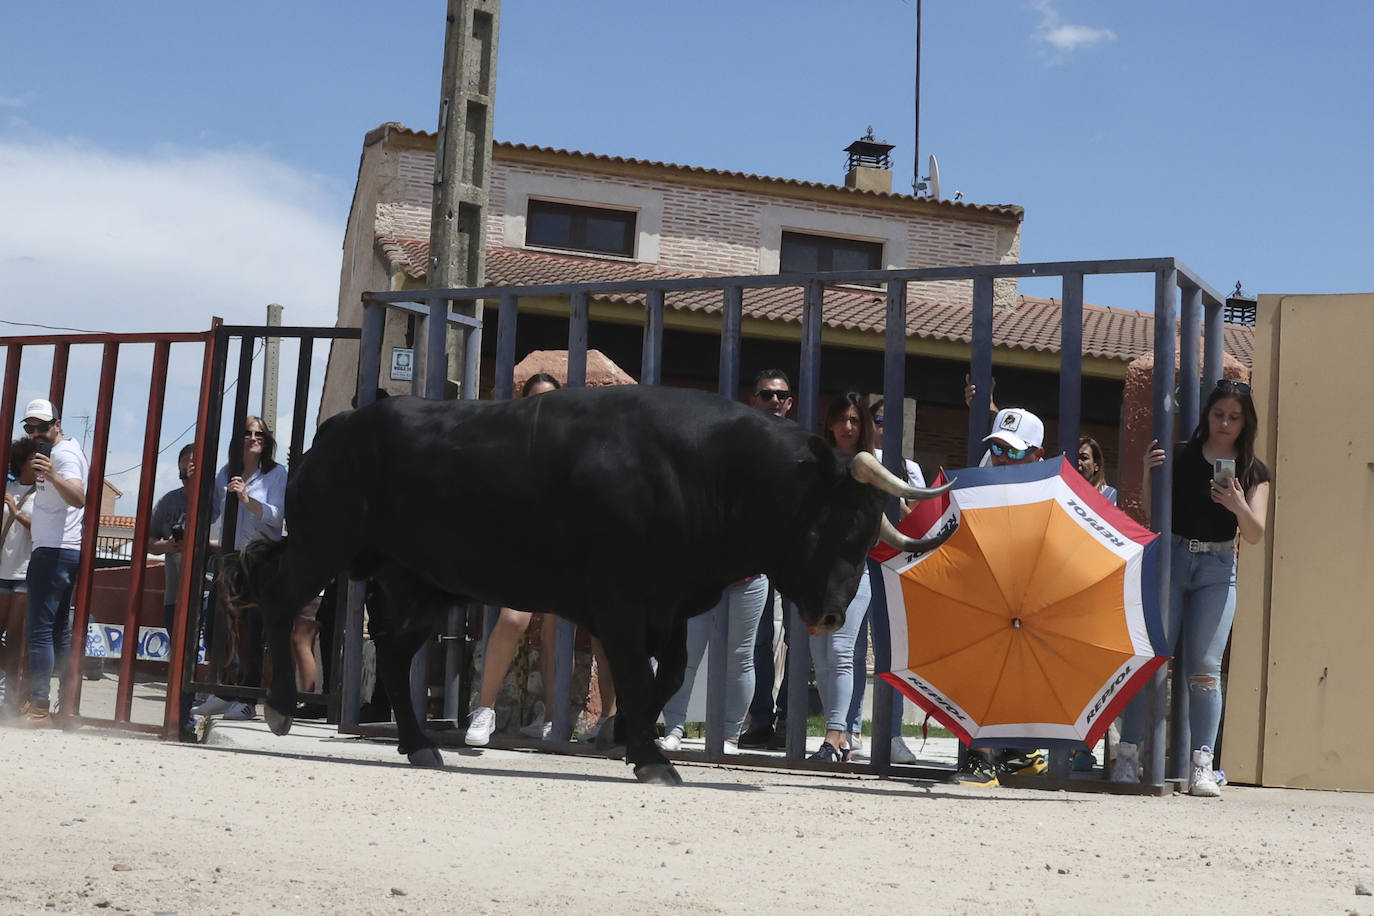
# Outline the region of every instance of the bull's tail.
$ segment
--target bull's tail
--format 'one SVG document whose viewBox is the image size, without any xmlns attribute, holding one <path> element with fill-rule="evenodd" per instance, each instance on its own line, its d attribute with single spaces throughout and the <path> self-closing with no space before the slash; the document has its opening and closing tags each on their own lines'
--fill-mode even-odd
<svg viewBox="0 0 1374 916">
<path fill-rule="evenodd" d="M 284 537 L 281 541 L 271 541 L 262 539 L 251 541 L 240 550 L 224 555 L 220 567 L 220 580 L 226 596 L 233 603 L 245 606 L 276 606 L 272 599 L 279 596 L 283 586 L 288 544 Z"/>
</svg>

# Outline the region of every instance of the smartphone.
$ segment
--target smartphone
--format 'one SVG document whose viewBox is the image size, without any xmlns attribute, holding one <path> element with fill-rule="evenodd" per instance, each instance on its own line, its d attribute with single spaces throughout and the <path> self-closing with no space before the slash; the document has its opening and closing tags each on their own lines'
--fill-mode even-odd
<svg viewBox="0 0 1374 916">
<path fill-rule="evenodd" d="M 40 440 L 35 443 L 35 448 L 36 452 L 46 457 L 50 457 L 53 446 L 51 442 L 46 440 Z"/>
<path fill-rule="evenodd" d="M 1214 473 L 1213 480 L 1219 486 L 1225 489 L 1230 489 L 1231 483 L 1235 476 L 1235 459 L 1229 458 L 1217 458 L 1214 463 Z"/>
</svg>

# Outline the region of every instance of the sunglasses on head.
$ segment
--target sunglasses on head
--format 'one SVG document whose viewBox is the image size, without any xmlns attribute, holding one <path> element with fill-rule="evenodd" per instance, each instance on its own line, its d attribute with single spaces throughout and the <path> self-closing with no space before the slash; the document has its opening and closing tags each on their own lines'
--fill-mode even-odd
<svg viewBox="0 0 1374 916">
<path fill-rule="evenodd" d="M 1020 460 L 1025 458 L 1029 454 L 1030 448 L 1012 448 L 1002 444 L 995 440 L 990 443 L 990 449 L 993 455 L 1000 457 L 1006 457 L 1012 460 Z"/>
<path fill-rule="evenodd" d="M 1248 383 L 1234 379 L 1227 379 L 1223 378 L 1217 382 L 1216 389 L 1242 395 L 1250 395 L 1252 391 L 1252 386 Z"/>
<path fill-rule="evenodd" d="M 50 430 L 54 421 L 42 421 L 36 424 L 24 423 L 22 427 L 26 434 L 31 435 L 35 433 L 44 433 Z"/>
<path fill-rule="evenodd" d="M 787 389 L 763 389 L 755 392 L 756 399 L 767 400 L 776 399 L 780 401 L 789 399 L 792 395 L 791 391 Z"/>
<path fill-rule="evenodd" d="M 263 439 L 265 442 L 266 436 L 265 432 L 257 430 L 249 430 L 244 432 L 244 438 L 249 439 Z"/>
</svg>

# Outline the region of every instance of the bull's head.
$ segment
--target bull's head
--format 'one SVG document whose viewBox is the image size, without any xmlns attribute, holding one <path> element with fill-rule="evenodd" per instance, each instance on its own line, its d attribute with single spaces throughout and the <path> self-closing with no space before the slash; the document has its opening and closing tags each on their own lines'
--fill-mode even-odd
<svg viewBox="0 0 1374 916">
<path fill-rule="evenodd" d="M 870 550 L 879 539 L 903 553 L 925 553 L 937 548 L 954 533 L 952 529 L 930 539 L 912 539 L 898 532 L 882 512 L 889 495 L 909 500 L 936 497 L 947 491 L 954 481 L 937 488 L 914 487 L 887 470 L 874 456 L 863 451 L 851 460 L 823 445 L 828 454 L 815 450 L 821 458 L 824 496 L 804 518 L 803 527 L 788 554 L 771 575 L 778 590 L 797 605 L 803 621 L 814 635 L 834 632 L 844 624 L 847 607 L 855 594 Z"/>
</svg>

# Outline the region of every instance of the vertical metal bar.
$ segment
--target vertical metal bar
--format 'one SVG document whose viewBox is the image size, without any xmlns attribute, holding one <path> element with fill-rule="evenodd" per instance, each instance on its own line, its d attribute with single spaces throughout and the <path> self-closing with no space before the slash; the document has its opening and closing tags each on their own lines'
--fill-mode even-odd
<svg viewBox="0 0 1374 916">
<path fill-rule="evenodd" d="M 554 707 L 550 716 L 551 728 L 550 739 L 557 742 L 570 741 L 572 725 L 570 705 L 571 685 L 574 663 L 574 648 L 575 626 L 572 622 L 560 617 L 557 621 L 554 655 L 555 660 L 553 697 Z"/>
<path fill-rule="evenodd" d="M 718 393 L 729 400 L 737 400 L 739 390 L 742 307 L 742 288 L 735 285 L 726 285 L 723 290 L 721 338 L 718 378 Z"/>
<path fill-rule="evenodd" d="M 788 685 L 787 695 L 786 754 L 789 760 L 799 760 L 806 756 L 806 736 L 811 658 L 808 632 L 803 624 L 798 609 L 790 602 L 785 602 L 785 623 L 788 641 L 787 669 Z M 815 432 L 819 429 L 819 400 L 824 294 L 822 283 L 811 279 L 804 288 L 800 366 L 798 382 L 798 414 L 800 426 Z"/>
<path fill-rule="evenodd" d="M 1077 456 L 1081 411 L 1083 304 L 1084 276 L 1080 273 L 1070 273 L 1062 277 L 1061 364 L 1059 398 L 1059 428 L 1058 449 L 1062 455 Z M 1069 761 L 1065 750 L 1065 765 Z"/>
<path fill-rule="evenodd" d="M 975 394 L 969 412 L 969 434 L 966 457 L 969 466 L 977 466 L 986 448 L 982 440 L 987 436 L 990 428 L 993 334 L 993 280 L 989 277 L 976 277 L 973 282 L 973 305 L 970 379 L 975 387 Z"/>
<path fill-rule="evenodd" d="M 246 333 L 240 340 L 238 370 L 235 395 L 235 403 L 227 452 L 227 477 L 231 479 L 243 474 L 243 463 L 242 434 L 246 424 L 254 348 L 257 337 Z M 223 550 L 236 550 L 238 546 L 237 540 L 239 500 L 225 498 L 221 542 Z"/>
<path fill-rule="evenodd" d="M 589 312 L 588 295 L 584 290 L 571 294 L 568 348 L 568 368 L 567 383 L 569 387 L 584 387 L 586 380 L 586 361 L 588 345 L 588 334 Z"/>
<path fill-rule="evenodd" d="M 64 401 L 71 343 L 67 341 L 60 341 L 54 345 L 49 394 L 48 400 L 52 403 L 56 415 L 60 417 L 64 414 Z"/>
<path fill-rule="evenodd" d="M 799 381 L 798 423 L 811 432 L 819 432 L 819 398 L 824 289 L 820 281 L 810 280 L 805 287 L 802 321 Z"/>
<path fill-rule="evenodd" d="M 708 644 L 705 751 L 709 758 L 723 755 L 723 743 L 726 737 L 733 739 L 738 736 L 724 734 L 726 663 L 728 654 L 729 596 L 732 588 L 727 588 L 722 595 L 722 600 L 711 614 Z M 726 285 L 722 291 L 722 317 L 718 380 L 718 393 L 731 400 L 737 399 L 739 389 L 742 306 L 742 289 L 735 285 Z"/>
<path fill-rule="evenodd" d="M 347 587 L 342 660 L 340 675 L 342 679 L 339 719 L 341 730 L 354 730 L 359 726 L 361 702 L 364 599 L 366 588 L 365 581 L 349 580 Z"/>
<path fill-rule="evenodd" d="M 163 721 L 163 736 L 168 740 L 176 740 L 180 725 L 181 696 L 186 682 L 194 680 L 201 617 L 203 612 L 204 569 L 208 552 L 212 502 L 209 496 L 214 476 L 212 463 L 208 460 L 216 447 L 223 388 L 224 346 L 218 331 L 221 323 L 217 317 L 205 337 L 194 446 L 194 472 L 188 497 L 186 530 L 190 538 L 191 552 L 185 555 L 177 588 L 168 662 L 168 682 Z"/>
<path fill-rule="evenodd" d="M 661 385 L 664 301 L 664 291 L 660 288 L 649 288 L 646 295 L 646 321 L 644 329 L 640 383 L 646 385 Z"/>
<path fill-rule="evenodd" d="M 907 285 L 905 281 L 888 281 L 886 295 L 883 398 L 884 402 L 883 447 L 885 467 L 905 480 L 903 443 L 907 318 Z M 870 759 L 873 769 L 881 775 L 890 772 L 893 709 L 900 701 L 887 681 L 875 676 L 873 682 L 872 728 L 870 744 Z M 869 624 L 872 635 L 875 660 L 890 659 L 889 631 L 885 621 L 876 615 L 886 615 L 886 608 L 874 603 Z M 893 524 L 901 520 L 897 499 L 890 498 L 886 511 Z M 855 670 L 855 677 L 864 677 L 866 673 Z"/>
<path fill-rule="evenodd" d="M 216 455 L 219 451 L 230 343 L 230 336 L 217 317 L 212 326 L 211 343 L 206 357 L 210 364 L 208 389 L 202 402 L 204 409 L 199 419 L 197 454 L 197 485 L 193 501 L 201 508 L 194 527 L 196 537 L 192 565 L 203 578 L 209 554 L 209 532 L 214 519 L 216 467 Z M 227 649 L 225 634 L 221 632 L 208 640 L 210 673 L 209 682 L 218 683 Z M 220 605 L 216 600 L 207 611 L 195 604 L 198 622 L 202 613 L 216 614 Z M 201 579 L 195 579 L 195 594 L 198 600 Z M 195 638 L 188 626 L 185 636 L 188 642 Z M 192 661 L 186 668 L 194 673 L 196 665 Z M 221 531 L 221 545 L 225 543 Z M 207 623 L 207 631 L 214 627 Z M 188 528 L 191 523 L 188 510 Z"/>
<path fill-rule="evenodd" d="M 806 736 L 809 707 L 809 688 L 811 661 L 809 634 L 795 605 L 789 601 L 784 601 L 784 623 L 787 641 L 787 676 L 785 737 L 786 759 L 793 761 L 802 760 L 806 755 Z"/>
<path fill-rule="evenodd" d="M 298 460 L 305 450 L 305 420 L 309 402 L 310 378 L 315 337 L 310 335 L 300 338 L 296 377 L 295 392 L 293 406 L 292 432 L 288 454 L 288 462 Z"/>
<path fill-rule="evenodd" d="M 1157 271 L 1155 279 L 1155 320 L 1152 437 L 1166 450 L 1165 462 L 1151 473 L 1151 527 L 1161 533 L 1161 547 L 1157 569 L 1157 599 L 1163 614 L 1169 614 L 1171 561 L 1171 541 L 1172 447 L 1175 436 L 1174 372 L 1177 317 L 1175 309 L 1177 271 L 1173 266 Z M 1165 709 L 1165 671 L 1159 671 L 1147 688 L 1152 706 L 1151 727 L 1148 734 L 1149 754 L 1144 758 L 1145 779 L 1147 783 L 1162 784 L 1165 777 L 1166 726 Z"/>
<path fill-rule="evenodd" d="M 134 664 L 139 633 L 139 619 L 144 597 L 146 572 L 146 554 L 152 509 L 165 397 L 170 345 L 168 341 L 159 341 L 155 345 L 145 430 L 134 533 L 130 549 L 131 574 L 124 620 L 124 645 L 120 660 L 115 715 L 115 722 L 130 722 L 132 694 L 134 683 Z M 172 679 L 169 667 L 169 684 Z"/>
<path fill-rule="evenodd" d="M 463 630 L 464 606 L 456 604 L 448 610 L 446 621 L 446 637 L 443 642 L 444 648 L 443 719 L 457 722 L 461 682 L 460 650 L 464 636 Z M 464 363 L 465 372 L 469 363 Z"/>
<path fill-rule="evenodd" d="M 425 320 L 425 349 L 423 397 L 438 400 L 444 397 L 448 368 L 447 345 L 447 318 L 450 304 L 444 298 L 432 298 L 427 301 L 428 314 Z"/>
<path fill-rule="evenodd" d="M 1190 435 L 1198 422 L 1200 410 L 1199 387 L 1199 347 L 1202 336 L 1202 290 L 1194 286 L 1183 286 L 1181 292 L 1179 335 L 1180 344 L 1177 412 L 1180 432 L 1184 436 Z"/>
<path fill-rule="evenodd" d="M 1205 307 L 1205 327 L 1203 369 L 1201 393 L 1204 397 L 1223 376 L 1224 330 L 1223 304 L 1219 302 L 1210 302 Z"/>
<path fill-rule="evenodd" d="M 10 343 L 6 348 L 6 361 L 3 394 L 0 398 L 0 444 L 0 469 L 7 470 L 9 465 L 11 432 L 15 427 L 19 379 L 23 349 L 23 343 Z"/>
<path fill-rule="evenodd" d="M 357 407 L 363 407 L 376 400 L 376 392 L 380 384 L 381 362 L 381 346 L 384 332 L 386 312 L 385 306 L 379 303 L 364 301 L 359 347 L 357 387 L 354 400 Z"/>
<path fill-rule="evenodd" d="M 99 391 L 83 518 L 81 551 L 74 597 L 76 611 L 72 626 L 72 645 L 67 667 L 65 699 L 62 710 L 63 717 L 79 715 L 82 682 L 81 669 L 85 656 L 86 634 L 90 613 L 96 547 L 100 517 L 100 501 L 102 494 L 108 446 L 119 345 L 110 341 L 104 344 Z M 131 643 L 126 635 L 125 652 L 136 652 L 137 638 L 136 632 Z"/>
<path fill-rule="evenodd" d="M 481 361 L 482 327 L 470 328 L 465 328 L 464 339 L 464 375 L 460 397 L 465 400 L 477 400 L 479 395 Z"/>
<path fill-rule="evenodd" d="M 514 382 L 513 375 L 515 363 L 517 318 L 518 318 L 518 299 L 514 294 L 503 293 L 500 299 L 496 351 L 496 365 L 493 397 L 498 400 L 511 399 L 514 394 Z"/>
</svg>

